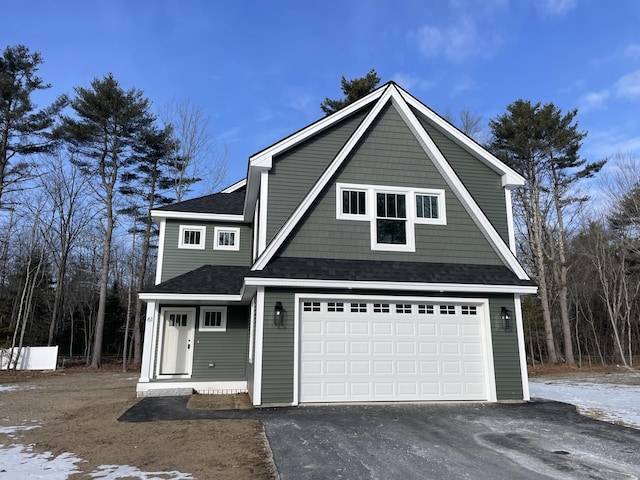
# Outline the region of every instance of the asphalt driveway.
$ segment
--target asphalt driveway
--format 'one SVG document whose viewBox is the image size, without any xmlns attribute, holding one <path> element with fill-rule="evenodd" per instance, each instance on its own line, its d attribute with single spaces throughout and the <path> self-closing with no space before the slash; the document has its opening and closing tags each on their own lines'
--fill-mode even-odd
<svg viewBox="0 0 640 480">
<path fill-rule="evenodd" d="M 203 418 L 255 418 L 262 421 L 282 480 L 341 479 L 439 479 L 640 479 L 640 431 L 591 419 L 578 414 L 572 406 L 556 402 L 539 401 L 522 404 L 418 404 L 314 406 L 236 411 L 190 410 L 186 408 L 188 397 L 148 398 L 144 399 L 123 415 L 120 421 L 181 420 Z"/>
</svg>

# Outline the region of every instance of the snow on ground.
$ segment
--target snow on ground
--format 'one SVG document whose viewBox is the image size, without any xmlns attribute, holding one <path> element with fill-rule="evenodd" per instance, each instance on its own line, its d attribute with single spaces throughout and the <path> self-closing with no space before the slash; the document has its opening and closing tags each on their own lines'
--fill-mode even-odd
<svg viewBox="0 0 640 480">
<path fill-rule="evenodd" d="M 580 413 L 614 423 L 618 423 L 640 429 L 640 385 L 630 385 L 619 383 L 603 382 L 603 378 L 595 377 L 589 377 L 580 379 L 530 379 L 529 384 L 531 398 L 541 398 L 558 401 L 575 405 Z"/>
<path fill-rule="evenodd" d="M 578 379 L 531 379 L 529 383 L 531 397 L 560 401 L 576 405 L 580 412 L 607 421 L 620 423 L 640 429 L 640 385 L 628 385 L 621 383 L 602 383 L 602 378 L 593 377 Z M 17 445 L 0 445 L 0 472 L 10 474 L 5 478 L 25 478 L 55 480 L 64 480 L 74 473 L 80 473 L 77 464 L 85 461 L 67 452 L 55 457 L 51 452 L 33 453 L 33 446 Z M 88 475 L 93 479 L 114 480 L 122 478 L 133 478 L 143 480 L 194 480 L 191 475 L 177 471 L 165 472 L 144 472 L 132 466 L 112 465 L 102 465 Z M 2 427 L 0 433 L 11 435 L 19 430 L 38 428 L 38 425 L 28 426 Z M 0 392 L 16 388 L 15 386 L 0 386 Z"/>
<path fill-rule="evenodd" d="M 29 479 L 66 480 L 71 474 L 81 473 L 76 464 L 85 461 L 67 452 L 56 456 L 49 452 L 35 454 L 31 445 L 27 446 L 14 444 L 8 446 L 0 444 L 0 473 L 5 474 L 1 478 Z M 113 480 L 125 478 L 133 478 L 143 480 L 196 480 L 191 475 L 175 471 L 167 472 L 142 472 L 137 467 L 118 465 L 103 465 L 87 475 L 91 478 L 107 480 Z M 34 428 L 39 426 L 0 427 L 0 433 L 9 434 L 22 430 Z"/>
</svg>

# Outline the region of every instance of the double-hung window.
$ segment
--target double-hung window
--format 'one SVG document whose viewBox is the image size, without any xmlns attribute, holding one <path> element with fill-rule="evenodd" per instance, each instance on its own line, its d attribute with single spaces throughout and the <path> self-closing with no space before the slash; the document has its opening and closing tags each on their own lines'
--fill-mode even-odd
<svg viewBox="0 0 640 480">
<path fill-rule="evenodd" d="M 376 236 L 378 244 L 384 244 L 405 245 L 407 242 L 407 214 L 406 195 L 395 193 L 376 193 Z"/>
<path fill-rule="evenodd" d="M 336 218 L 342 220 L 366 221 L 370 223 L 371 250 L 414 252 L 416 241 L 416 225 L 446 225 L 445 191 L 441 189 L 434 189 L 338 183 L 336 187 Z"/>
<path fill-rule="evenodd" d="M 206 226 L 181 225 L 179 228 L 179 234 L 178 247 L 186 249 L 205 249 Z"/>
</svg>

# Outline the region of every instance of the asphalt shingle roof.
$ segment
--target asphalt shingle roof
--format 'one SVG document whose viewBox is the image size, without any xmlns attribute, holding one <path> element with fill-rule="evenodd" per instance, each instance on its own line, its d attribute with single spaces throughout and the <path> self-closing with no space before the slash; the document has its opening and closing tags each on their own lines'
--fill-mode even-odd
<svg viewBox="0 0 640 480">
<path fill-rule="evenodd" d="M 148 288 L 142 293 L 190 294 L 203 294 L 236 295 L 240 293 L 245 277 L 250 271 L 250 267 L 238 266 L 221 266 L 205 265 L 197 269 Z"/>
<path fill-rule="evenodd" d="M 520 280 L 508 267 L 500 265 L 406 262 L 301 258 L 281 257 L 274 260 L 261 271 L 251 272 L 252 276 L 274 278 L 368 281 L 408 282 L 413 283 L 442 283 L 465 284 L 531 286 L 536 284 L 529 280 Z"/>
<path fill-rule="evenodd" d="M 507 267 L 499 265 L 477 265 L 442 263 L 401 262 L 383 261 L 348 260 L 280 257 L 276 259 L 261 271 L 251 271 L 250 267 L 238 266 L 219 266 L 207 265 L 144 290 L 144 293 L 238 295 L 241 291 L 245 277 L 270 278 L 286 278 L 304 280 L 327 280 L 393 282 L 492 285 L 521 286 L 534 286 L 535 282 L 528 280 L 521 280 Z"/>
<path fill-rule="evenodd" d="M 166 211 L 185 212 L 215 214 L 231 214 L 242 215 L 244 206 L 245 194 L 245 189 L 240 190 L 232 193 L 218 193 L 204 196 L 161 207 L 155 210 Z"/>
</svg>

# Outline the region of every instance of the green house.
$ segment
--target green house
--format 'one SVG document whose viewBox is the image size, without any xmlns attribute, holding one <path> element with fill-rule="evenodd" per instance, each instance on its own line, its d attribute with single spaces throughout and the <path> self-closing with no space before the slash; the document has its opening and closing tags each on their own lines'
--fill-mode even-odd
<svg viewBox="0 0 640 480">
<path fill-rule="evenodd" d="M 255 406 L 291 405 L 334 402 L 475 401 L 520 401 L 529 399 L 520 296 L 535 293 L 536 287 L 516 258 L 510 190 L 523 184 L 524 179 L 392 81 L 351 105 L 300 130 L 250 157 L 246 178 L 219 193 L 177 203 L 151 212 L 161 228 L 156 284 L 140 295 L 147 305 L 143 360 L 137 395 L 247 392 Z"/>
</svg>

